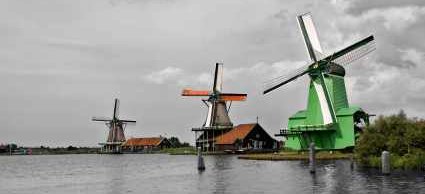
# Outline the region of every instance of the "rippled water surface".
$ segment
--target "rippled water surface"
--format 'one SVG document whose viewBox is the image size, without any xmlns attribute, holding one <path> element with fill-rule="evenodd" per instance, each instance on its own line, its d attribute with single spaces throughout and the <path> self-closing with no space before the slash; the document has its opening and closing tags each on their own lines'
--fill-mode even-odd
<svg viewBox="0 0 425 194">
<path fill-rule="evenodd" d="M 262 161 L 240 160 L 235 156 L 205 156 L 206 170 L 200 174 L 196 168 L 196 156 L 175 156 L 158 154 L 150 155 L 135 154 L 131 155 L 66 155 L 44 156 L 0 156 L 0 193 L 17 193 L 21 194 L 30 193 L 88 193 L 92 194 L 105 193 L 115 194 L 120 193 L 281 193 L 371 193 L 425 193 L 425 178 L 423 173 L 417 172 L 396 172 L 388 176 L 382 176 L 374 170 L 351 169 L 349 161 L 328 161 L 319 163 L 316 175 L 311 175 L 308 171 L 306 162 L 297 161 Z"/>
</svg>

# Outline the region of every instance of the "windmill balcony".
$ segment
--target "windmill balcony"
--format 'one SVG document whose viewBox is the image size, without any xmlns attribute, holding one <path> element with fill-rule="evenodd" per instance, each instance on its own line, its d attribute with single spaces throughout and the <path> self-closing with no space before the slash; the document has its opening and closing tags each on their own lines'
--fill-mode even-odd
<svg viewBox="0 0 425 194">
<path fill-rule="evenodd" d="M 230 129 L 234 127 L 231 125 L 227 126 L 218 126 L 206 127 L 196 128 L 192 128 L 192 131 L 206 131 L 221 130 Z"/>
<path fill-rule="evenodd" d="M 275 134 L 275 136 L 284 136 L 293 135 L 297 135 L 308 132 L 321 131 L 331 131 L 335 130 L 335 129 L 332 124 L 327 124 L 329 125 L 305 125 L 289 128 L 291 129 L 281 129 L 278 134 Z"/>
<path fill-rule="evenodd" d="M 302 125 L 290 128 L 289 131 L 294 132 L 300 132 L 317 131 L 330 131 L 335 130 L 334 125 L 332 124 L 328 124 L 326 125 Z"/>
</svg>

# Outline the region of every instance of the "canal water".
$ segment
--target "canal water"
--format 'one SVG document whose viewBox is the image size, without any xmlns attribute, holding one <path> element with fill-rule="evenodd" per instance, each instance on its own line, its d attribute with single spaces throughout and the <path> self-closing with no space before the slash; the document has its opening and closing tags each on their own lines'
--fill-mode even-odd
<svg viewBox="0 0 425 194">
<path fill-rule="evenodd" d="M 308 163 L 300 161 L 266 161 L 240 160 L 235 156 L 205 156 L 206 170 L 200 173 L 196 168 L 197 161 L 196 156 L 174 156 L 162 154 L 145 155 L 141 154 L 125 155 L 93 155 L 62 155 L 40 156 L 6 156 L 0 157 L 0 194 L 50 193 L 57 194 L 74 194 L 79 193 L 102 194 L 136 193 L 140 194 L 159 193 L 275 193 L 283 194 L 302 193 L 341 193 L 345 194 L 354 193 L 425 193 L 425 178 L 423 172 L 395 172 L 388 176 L 383 176 L 376 170 L 368 170 L 350 167 L 350 162 L 346 160 L 318 162 L 316 175 L 311 175 L 308 170 Z"/>
</svg>

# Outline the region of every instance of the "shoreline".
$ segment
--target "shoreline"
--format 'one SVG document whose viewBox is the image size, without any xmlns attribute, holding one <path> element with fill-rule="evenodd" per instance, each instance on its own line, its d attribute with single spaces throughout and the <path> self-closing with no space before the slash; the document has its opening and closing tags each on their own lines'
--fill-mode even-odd
<svg viewBox="0 0 425 194">
<path fill-rule="evenodd" d="M 295 152 L 280 152 L 278 153 L 274 153 L 254 154 L 240 155 L 239 154 L 238 159 L 252 160 L 269 160 L 275 161 L 296 160 L 309 160 L 309 156 L 308 152 L 299 153 Z M 335 153 L 323 152 L 320 152 L 316 153 L 316 160 L 348 160 L 353 159 L 353 153 L 341 153 L 337 152 Z"/>
</svg>

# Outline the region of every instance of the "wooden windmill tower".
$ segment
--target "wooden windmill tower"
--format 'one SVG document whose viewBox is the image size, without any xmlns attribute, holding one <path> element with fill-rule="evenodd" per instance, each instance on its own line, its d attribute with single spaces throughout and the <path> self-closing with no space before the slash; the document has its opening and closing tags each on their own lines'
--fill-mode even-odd
<svg viewBox="0 0 425 194">
<path fill-rule="evenodd" d="M 318 149 L 328 149 L 326 150 L 352 148 L 355 144 L 356 137 L 361 129 L 360 124 L 368 124 L 369 120 L 369 115 L 360 108 L 355 106 L 350 106 L 347 99 L 344 77 L 345 71 L 344 66 L 366 55 L 375 49 L 374 37 L 371 35 L 343 49 L 328 56 L 324 55 L 310 14 L 304 14 L 297 17 L 300 29 L 304 39 L 308 54 L 311 60 L 308 65 L 303 67 L 290 76 L 277 78 L 266 84 L 266 90 L 262 93 L 266 94 L 304 75 L 309 75 L 310 83 L 308 97 L 307 109 L 299 111 L 288 119 L 288 128 L 281 130 L 279 135 L 286 136 L 285 147 L 297 150 L 307 149 L 310 142 L 314 142 Z"/>
<path fill-rule="evenodd" d="M 184 89 L 181 96 L 189 96 L 208 97 L 207 99 L 203 99 L 204 104 L 208 107 L 208 111 L 207 115 L 206 120 L 202 127 L 191 129 L 195 132 L 196 140 L 196 146 L 201 148 L 205 151 L 215 151 L 215 137 L 224 133 L 232 129 L 233 125 L 228 114 L 232 101 L 245 101 L 247 97 L 247 94 L 228 93 L 222 93 L 223 73 L 223 64 L 216 63 L 213 87 L 211 91 L 205 90 L 200 90 Z M 229 107 L 227 106 L 227 102 L 230 102 Z M 200 136 L 198 136 L 198 132 L 200 132 Z"/>
<path fill-rule="evenodd" d="M 101 153 L 107 153 L 116 154 L 121 153 L 121 146 L 126 140 L 124 133 L 124 130 L 127 124 L 135 124 L 136 122 L 137 121 L 129 120 L 122 120 L 118 118 L 119 116 L 119 100 L 115 98 L 115 102 L 113 116 L 112 118 L 100 118 L 94 117 L 93 116 L 92 121 L 98 121 L 105 122 L 106 125 L 109 129 L 109 131 L 107 139 L 105 143 L 100 143 L 101 146 L 102 144 Z"/>
</svg>

